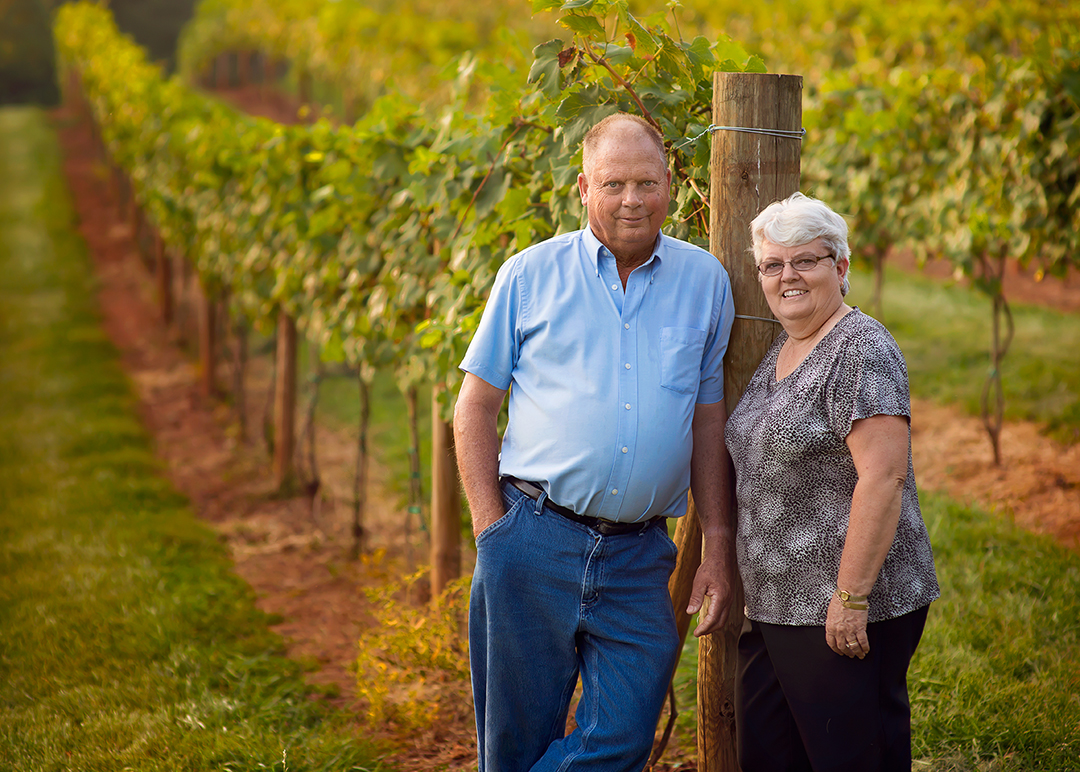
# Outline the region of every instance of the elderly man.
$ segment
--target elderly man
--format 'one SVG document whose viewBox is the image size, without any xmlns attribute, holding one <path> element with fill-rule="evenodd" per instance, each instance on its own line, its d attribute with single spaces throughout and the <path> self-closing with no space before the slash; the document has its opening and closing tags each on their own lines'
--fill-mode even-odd
<svg viewBox="0 0 1080 772">
<path fill-rule="evenodd" d="M 705 548 L 688 610 L 694 614 L 711 597 L 696 634 L 718 630 L 727 615 L 734 564 L 728 469 L 722 445 L 725 420 L 722 363 L 734 314 L 729 280 L 721 264 L 706 251 L 659 233 L 668 211 L 671 181 L 662 136 L 636 115 L 616 114 L 595 125 L 584 138 L 579 193 L 588 213 L 588 228 L 549 239 L 509 258 L 500 269 L 481 322 L 461 366 L 466 373 L 455 411 L 455 434 L 460 473 L 472 513 L 477 552 L 470 607 L 470 644 L 480 772 L 569 771 L 640 772 L 648 759 L 658 718 L 677 655 L 678 637 L 667 585 L 677 557 L 666 522 L 685 513 L 691 488 L 705 534 Z M 567 713 L 579 676 L 583 686 L 572 733 L 566 734 Z M 498 415 L 509 390 L 509 421 L 499 449 Z"/>
</svg>

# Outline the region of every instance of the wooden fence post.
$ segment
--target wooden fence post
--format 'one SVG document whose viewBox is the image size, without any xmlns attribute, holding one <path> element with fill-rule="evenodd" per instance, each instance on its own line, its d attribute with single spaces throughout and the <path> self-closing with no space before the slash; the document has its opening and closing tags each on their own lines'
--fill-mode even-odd
<svg viewBox="0 0 1080 772">
<path fill-rule="evenodd" d="M 166 326 L 172 325 L 173 319 L 172 262 L 164 241 L 158 228 L 153 228 L 155 270 L 158 299 L 161 307 L 162 319 Z"/>
<path fill-rule="evenodd" d="M 350 126 L 356 123 L 357 118 L 359 99 L 354 90 L 349 87 L 345 87 L 342 94 L 343 106 L 342 111 L 343 119 L 343 123 Z"/>
<path fill-rule="evenodd" d="M 218 89 L 224 89 L 229 88 L 231 84 L 230 61 L 230 54 L 226 52 L 217 55 L 214 61 L 214 86 Z"/>
<path fill-rule="evenodd" d="M 297 77 L 298 81 L 297 89 L 299 102 L 304 106 L 310 106 L 313 101 L 314 86 L 313 77 L 309 69 L 305 66 L 299 69 Z"/>
<path fill-rule="evenodd" d="M 201 279 L 197 278 L 195 282 L 196 307 L 200 382 L 203 395 L 209 397 L 216 393 L 215 370 L 217 347 L 215 312 L 215 303 L 207 291 Z"/>
<path fill-rule="evenodd" d="M 711 190 L 710 249 L 723 263 L 731 279 L 736 316 L 725 361 L 725 404 L 731 413 L 764 354 L 780 329 L 773 319 L 759 285 L 750 246 L 749 222 L 766 206 L 799 190 L 801 145 L 797 138 L 720 129 L 713 135 L 711 151 Z M 734 772 L 739 770 L 735 743 L 734 690 L 737 641 L 744 621 L 742 591 L 740 585 L 725 629 L 699 640 L 698 699 L 698 743 L 700 772 Z M 745 73 L 715 73 L 714 82 L 713 123 L 717 126 L 801 132 L 801 76 Z"/>
<path fill-rule="evenodd" d="M 173 289 L 175 298 L 174 309 L 174 326 L 179 340 L 189 343 L 197 338 L 193 321 L 196 315 L 198 293 L 196 272 L 190 260 L 182 253 L 172 250 L 168 250 L 171 254 L 173 280 Z"/>
<path fill-rule="evenodd" d="M 274 478 L 279 489 L 287 487 L 292 481 L 294 473 L 293 460 L 294 453 L 297 380 L 297 333 L 295 321 L 282 310 L 278 315 L 276 361 L 276 381 L 274 397 L 274 444 L 273 467 Z"/>
<path fill-rule="evenodd" d="M 459 576 L 461 571 L 461 500 L 452 426 L 441 418 L 438 388 L 432 394 L 432 477 L 431 510 L 431 598 L 436 600 L 448 583 Z"/>
<path fill-rule="evenodd" d="M 244 49 L 236 52 L 237 74 L 237 87 L 244 88 L 249 86 L 251 82 L 252 61 L 254 57 L 254 51 Z"/>
<path fill-rule="evenodd" d="M 276 84 L 278 78 L 279 64 L 277 59 L 271 55 L 266 53 L 261 53 L 261 63 L 259 86 L 259 97 L 265 99 L 269 97 L 273 88 Z"/>
<path fill-rule="evenodd" d="M 669 581 L 669 590 L 672 600 L 680 643 L 684 642 L 689 630 L 691 617 L 686 610 L 692 590 L 693 581 L 697 570 L 700 565 L 703 540 L 699 519 L 691 498 L 686 515 L 678 520 L 674 540 L 678 548 L 678 554 L 676 567 Z"/>
</svg>

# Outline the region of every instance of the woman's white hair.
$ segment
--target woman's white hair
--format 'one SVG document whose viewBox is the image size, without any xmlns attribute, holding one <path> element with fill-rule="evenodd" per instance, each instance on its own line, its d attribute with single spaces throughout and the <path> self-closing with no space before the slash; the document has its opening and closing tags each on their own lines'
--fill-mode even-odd
<svg viewBox="0 0 1080 772">
<path fill-rule="evenodd" d="M 850 261 L 850 248 L 848 244 L 848 226 L 844 219 L 821 201 L 797 192 L 786 199 L 772 203 L 759 213 L 751 223 L 752 248 L 756 264 L 760 264 L 763 258 L 763 248 L 766 241 L 785 247 L 799 246 L 820 238 L 834 256 L 834 263 L 842 259 Z M 841 287 L 841 293 L 845 296 L 851 287 L 846 272 Z"/>
</svg>

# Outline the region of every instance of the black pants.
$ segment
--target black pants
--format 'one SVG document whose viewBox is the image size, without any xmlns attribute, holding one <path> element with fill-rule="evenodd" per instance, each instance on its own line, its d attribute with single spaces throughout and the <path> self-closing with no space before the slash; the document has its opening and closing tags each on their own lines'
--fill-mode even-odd
<svg viewBox="0 0 1080 772">
<path fill-rule="evenodd" d="M 906 678 L 908 667 L 923 632 L 928 606 L 901 617 L 868 625 L 869 653 L 863 661 L 836 654 L 827 646 L 824 627 L 798 627 L 751 622 L 740 638 L 736 701 L 738 751 L 742 772 L 911 772 L 910 715 Z"/>
</svg>

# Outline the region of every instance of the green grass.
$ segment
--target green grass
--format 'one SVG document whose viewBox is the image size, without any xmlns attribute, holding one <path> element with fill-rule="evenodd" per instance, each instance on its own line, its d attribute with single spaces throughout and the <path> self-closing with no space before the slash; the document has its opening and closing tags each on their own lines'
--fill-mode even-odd
<svg viewBox="0 0 1080 772">
<path fill-rule="evenodd" d="M 913 395 L 945 404 L 956 404 L 969 413 L 978 415 L 980 394 L 990 369 L 991 317 L 990 299 L 977 291 L 921 276 L 910 276 L 891 269 L 886 272 L 882 320 L 896 338 L 907 360 Z M 1001 367 L 1007 419 L 1034 421 L 1059 440 L 1071 443 L 1080 442 L 1080 327 L 1080 315 L 1062 313 L 1021 304 L 1013 304 L 1016 335 Z M 868 273 L 857 270 L 853 273 L 850 301 L 867 309 L 872 279 Z"/>
<path fill-rule="evenodd" d="M 926 518 L 931 533 L 943 596 L 932 608 L 922 643 L 909 673 L 917 756 L 954 761 L 955 767 L 940 763 L 937 768 L 975 769 L 975 758 L 997 758 L 1000 770 L 1075 770 L 1080 768 L 1080 557 L 1048 540 L 1004 523 L 1000 517 L 938 497 L 924 497 Z"/>
<path fill-rule="evenodd" d="M 335 712 L 311 695 L 299 666 L 283 656 L 282 641 L 268 630 L 269 617 L 256 609 L 252 591 L 233 573 L 225 548 L 167 482 L 137 417 L 132 392 L 101 329 L 85 249 L 73 233 L 71 208 L 59 171 L 58 147 L 43 115 L 37 110 L 2 110 L 0 114 L 0 421 L 0 766 L 4 770 L 378 770 L 377 751 L 348 727 L 352 716 Z"/>
<path fill-rule="evenodd" d="M 390 490 L 398 499 L 403 510 L 408 504 L 410 474 L 409 455 L 412 445 L 408 423 L 405 397 L 398 386 L 392 372 L 386 369 L 376 372 L 370 394 L 370 407 L 369 446 L 390 470 Z M 320 390 L 318 415 L 321 421 L 356 432 L 359 424 L 359 398 L 356 378 L 349 376 L 330 376 L 325 379 Z M 426 386 L 419 389 L 417 411 L 419 427 L 422 489 L 425 495 L 424 508 L 427 513 L 431 488 L 431 387 Z"/>
</svg>

